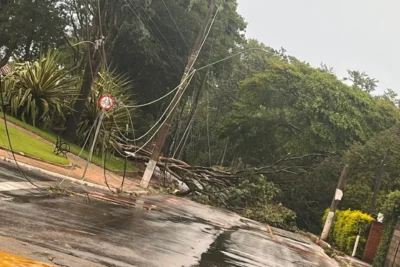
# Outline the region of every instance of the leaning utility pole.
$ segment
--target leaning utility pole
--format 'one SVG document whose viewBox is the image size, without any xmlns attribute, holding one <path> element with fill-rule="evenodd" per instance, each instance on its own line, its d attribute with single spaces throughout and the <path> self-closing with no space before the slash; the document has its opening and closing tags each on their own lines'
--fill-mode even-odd
<svg viewBox="0 0 400 267">
<path fill-rule="evenodd" d="M 207 27 L 210 23 L 212 14 L 216 5 L 216 0 L 211 0 L 210 8 L 204 21 L 198 36 L 191 54 L 189 58 L 177 92 L 173 101 L 172 101 L 170 110 L 155 140 L 154 147 L 152 154 L 148 163 L 140 184 L 142 188 L 147 188 L 151 179 L 163 147 L 165 141 L 171 127 L 171 124 L 173 120 L 175 111 L 178 103 L 188 83 L 188 79 L 191 74 L 194 65 L 196 61 L 206 37 L 207 37 Z"/>
<path fill-rule="evenodd" d="M 342 199 L 344 186 L 345 177 L 347 176 L 348 169 L 348 165 L 345 165 L 342 171 L 337 187 L 335 191 L 335 194 L 331 204 L 330 211 L 328 214 L 324 227 L 322 232 L 321 237 L 322 240 L 326 240 L 328 236 L 330 229 L 332 225 L 335 213 L 336 210 L 340 200 Z"/>
</svg>

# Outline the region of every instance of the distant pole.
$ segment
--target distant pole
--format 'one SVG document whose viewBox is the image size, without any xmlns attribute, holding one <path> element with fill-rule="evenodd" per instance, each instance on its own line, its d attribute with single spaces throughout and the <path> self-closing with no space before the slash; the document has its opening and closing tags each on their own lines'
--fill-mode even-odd
<svg viewBox="0 0 400 267">
<path fill-rule="evenodd" d="M 335 189 L 335 194 L 331 204 L 330 211 L 328 215 L 322 232 L 321 237 L 322 240 L 326 240 L 327 238 L 334 219 L 335 212 L 340 201 L 342 199 L 344 186 L 345 177 L 347 176 L 348 170 L 349 165 L 345 165 L 340 176 L 338 184 L 336 190 Z"/>
<path fill-rule="evenodd" d="M 372 214 L 375 210 L 376 201 L 380 190 L 382 180 L 385 173 L 387 163 L 389 159 L 391 153 L 389 149 L 387 149 L 386 153 L 382 161 L 381 162 L 380 171 L 375 184 L 373 197 L 371 203 L 370 209 L 369 210 L 369 214 Z"/>
<path fill-rule="evenodd" d="M 151 179 L 162 150 L 165 141 L 171 127 L 177 105 L 181 97 L 188 82 L 186 81 L 193 69 L 193 67 L 196 61 L 206 37 L 207 37 L 207 26 L 210 24 L 212 13 L 216 5 L 216 0 L 211 0 L 211 4 L 200 31 L 191 54 L 189 58 L 183 75 L 181 79 L 181 83 L 177 91 L 175 100 L 171 104 L 171 109 L 169 115 L 165 120 L 155 140 L 155 146 L 149 161 L 147 165 L 140 184 L 142 188 L 147 188 L 149 184 Z"/>
</svg>

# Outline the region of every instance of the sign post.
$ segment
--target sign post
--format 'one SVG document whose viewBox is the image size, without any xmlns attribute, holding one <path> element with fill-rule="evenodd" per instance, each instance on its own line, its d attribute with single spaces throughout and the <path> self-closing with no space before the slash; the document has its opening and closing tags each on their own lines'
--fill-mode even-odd
<svg viewBox="0 0 400 267">
<path fill-rule="evenodd" d="M 89 164 L 92 158 L 92 156 L 94 149 L 98 136 L 102 122 L 104 118 L 105 113 L 113 108 L 115 103 L 115 99 L 110 95 L 104 95 L 99 99 L 98 103 L 101 109 L 101 113 L 98 122 L 96 130 L 92 144 L 87 160 L 85 168 L 82 176 L 82 180 L 84 180 Z"/>
</svg>

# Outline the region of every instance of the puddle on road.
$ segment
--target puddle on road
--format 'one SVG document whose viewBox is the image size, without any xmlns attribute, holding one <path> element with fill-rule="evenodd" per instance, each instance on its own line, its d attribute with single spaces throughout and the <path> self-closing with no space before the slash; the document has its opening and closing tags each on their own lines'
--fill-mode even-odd
<svg viewBox="0 0 400 267">
<path fill-rule="evenodd" d="M 39 262 L 29 259 L 14 255 L 2 252 L 0 252 L 0 267 L 16 267 L 14 266 L 23 267 L 53 267 L 53 265 L 51 265 L 44 263 Z"/>
<path fill-rule="evenodd" d="M 232 233 L 232 231 L 226 231 L 222 233 L 221 233 L 211 245 L 207 252 L 203 253 L 201 257 L 200 262 L 196 267 L 222 267 L 237 266 L 241 266 L 243 265 L 238 265 L 233 263 L 229 258 L 225 256 L 224 252 L 227 248 L 226 244 L 230 238 Z"/>
</svg>

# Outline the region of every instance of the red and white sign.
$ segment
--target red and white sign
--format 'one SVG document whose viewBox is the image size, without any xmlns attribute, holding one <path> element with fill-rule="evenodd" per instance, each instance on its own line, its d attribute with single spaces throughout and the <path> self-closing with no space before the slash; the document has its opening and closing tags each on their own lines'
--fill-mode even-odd
<svg viewBox="0 0 400 267">
<path fill-rule="evenodd" d="M 111 110 L 113 107 L 115 103 L 115 99 L 110 95 L 104 95 L 99 99 L 98 103 L 101 109 L 107 111 Z"/>
</svg>

